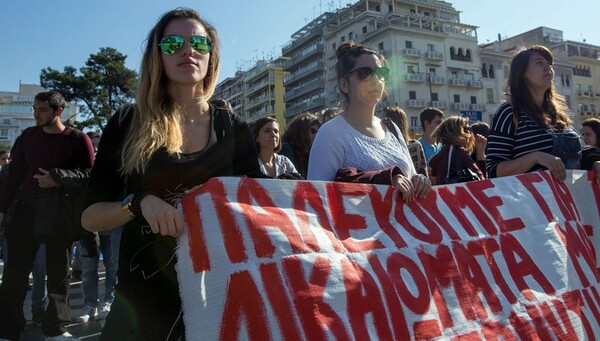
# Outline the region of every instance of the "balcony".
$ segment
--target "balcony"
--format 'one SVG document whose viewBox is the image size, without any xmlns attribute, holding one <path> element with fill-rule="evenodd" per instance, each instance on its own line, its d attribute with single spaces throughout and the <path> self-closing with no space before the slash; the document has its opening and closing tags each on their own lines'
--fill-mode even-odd
<svg viewBox="0 0 600 341">
<path fill-rule="evenodd" d="M 325 65 L 323 61 L 318 61 L 310 64 L 292 73 L 284 78 L 284 85 L 287 86 L 295 81 L 300 79 L 314 71 L 325 71 Z"/>
<path fill-rule="evenodd" d="M 424 80 L 424 74 L 418 73 L 410 73 L 405 75 L 405 80 L 409 82 L 423 82 Z"/>
<path fill-rule="evenodd" d="M 446 77 L 436 76 L 430 76 L 430 80 L 431 84 L 433 84 L 442 85 L 446 83 L 445 78 Z"/>
<path fill-rule="evenodd" d="M 592 92 L 588 91 L 578 91 L 578 96 L 580 97 L 589 98 L 593 97 L 593 96 Z"/>
<path fill-rule="evenodd" d="M 470 110 L 475 111 L 486 111 L 486 108 L 484 104 L 470 104 Z"/>
<path fill-rule="evenodd" d="M 320 38 L 322 35 L 322 27 L 315 27 L 305 32 L 297 37 L 291 42 L 286 45 L 282 48 L 282 56 L 288 56 L 294 49 L 298 48 L 307 43 L 311 40 Z"/>
<path fill-rule="evenodd" d="M 451 104 L 451 108 L 452 110 L 463 111 L 469 111 L 470 109 L 470 104 L 466 103 L 453 103 Z"/>
<path fill-rule="evenodd" d="M 311 91 L 319 89 L 325 89 L 325 84 L 324 80 L 319 78 L 306 83 L 298 87 L 295 87 L 285 93 L 284 101 L 288 102 L 294 98 L 299 97 Z"/>
<path fill-rule="evenodd" d="M 483 82 L 479 80 L 468 80 L 467 83 L 468 87 L 475 88 L 479 88 L 479 89 L 483 88 Z"/>
<path fill-rule="evenodd" d="M 315 44 L 303 50 L 284 62 L 282 67 L 286 70 L 289 70 L 292 66 L 316 54 L 324 52 L 324 48 L 323 44 Z"/>
<path fill-rule="evenodd" d="M 420 50 L 411 48 L 407 48 L 403 50 L 403 55 L 409 57 L 419 58 L 422 56 L 422 52 Z"/>
<path fill-rule="evenodd" d="M 445 110 L 449 107 L 448 106 L 447 102 L 443 101 L 432 101 L 431 104 L 432 107 L 438 108 L 444 110 Z"/>
<path fill-rule="evenodd" d="M 412 99 L 410 99 L 406 101 L 406 107 L 411 108 L 422 108 L 426 107 L 426 101 L 422 100 Z"/>
<path fill-rule="evenodd" d="M 433 51 L 428 51 L 424 53 L 424 58 L 430 60 L 436 60 L 440 61 L 444 58 L 442 53 L 441 52 Z"/>
<path fill-rule="evenodd" d="M 451 78 L 448 80 L 448 84 L 449 86 L 462 87 L 466 87 L 467 85 L 467 80 L 463 79 Z"/>
<path fill-rule="evenodd" d="M 285 113 L 285 117 L 288 118 L 305 111 L 308 111 L 312 109 L 320 109 L 325 108 L 325 97 L 320 97 L 314 100 L 307 100 L 297 104 L 291 107 L 286 109 Z"/>
</svg>

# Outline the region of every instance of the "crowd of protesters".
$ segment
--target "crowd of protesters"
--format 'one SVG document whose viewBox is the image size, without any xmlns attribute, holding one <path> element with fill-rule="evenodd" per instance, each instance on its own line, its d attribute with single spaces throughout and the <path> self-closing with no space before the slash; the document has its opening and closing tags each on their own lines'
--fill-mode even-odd
<svg viewBox="0 0 600 341">
<path fill-rule="evenodd" d="M 336 70 L 342 105 L 321 113 L 300 113 L 284 128 L 272 117 L 261 118 L 251 127 L 238 116 L 225 101 L 212 99 L 218 77 L 220 58 L 218 31 L 191 9 L 178 9 L 165 13 L 149 32 L 142 62 L 136 103 L 119 109 L 106 126 L 102 136 L 95 133 L 84 134 L 59 120 L 66 101 L 57 91 L 42 92 L 35 97 L 34 114 L 37 125 L 24 131 L 10 151 L 0 151 L 0 191 L 1 255 L 5 265 L 0 292 L 0 339 L 18 340 L 26 324 L 23 309 L 29 274 L 41 266 L 44 272 L 37 284 L 48 297 L 48 304 L 40 300 L 33 317 L 49 340 L 73 340 L 65 326 L 72 320 L 68 304 L 68 294 L 72 245 L 76 242 L 81 263 L 85 308 L 74 320 L 81 322 L 106 318 L 101 340 L 166 340 L 183 338 L 184 329 L 174 255 L 176 239 L 184 229 L 183 218 L 174 206 L 187 191 L 217 176 L 226 176 L 375 183 L 394 186 L 406 202 L 426 196 L 433 186 L 546 170 L 561 182 L 565 180 L 568 168 L 594 170 L 600 186 L 600 119 L 586 119 L 580 130 L 583 142 L 568 116 L 564 99 L 554 91 L 553 53 L 541 45 L 520 50 L 512 60 L 507 87 L 508 100 L 497 111 L 490 125 L 480 122 L 471 125 L 465 117 L 449 116 L 437 108 L 425 108 L 420 116 L 423 133 L 420 139 L 409 135 L 406 115 L 400 107 L 387 107 L 378 111 L 391 70 L 382 53 L 349 40 L 338 46 Z M 105 296 L 101 303 L 98 296 L 98 261 L 101 253 L 107 273 Z M 117 283 L 117 263 L 129 265 L 118 269 Z"/>
</svg>

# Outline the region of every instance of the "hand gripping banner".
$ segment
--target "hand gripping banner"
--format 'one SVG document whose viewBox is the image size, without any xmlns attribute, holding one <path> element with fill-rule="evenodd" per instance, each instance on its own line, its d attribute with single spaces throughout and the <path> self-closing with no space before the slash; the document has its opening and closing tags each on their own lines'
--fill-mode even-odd
<svg viewBox="0 0 600 341">
<path fill-rule="evenodd" d="M 181 207 L 188 228 L 178 243 L 178 268 L 187 340 L 247 339 L 254 340 L 367 340 L 452 339 L 459 340 L 600 339 L 600 289 L 596 247 L 600 244 L 600 189 L 594 182 L 592 172 L 572 171 L 564 183 L 558 183 L 548 171 L 453 185 L 436 187 L 425 197 L 406 205 L 391 186 L 320 182 L 223 178 L 213 179 L 183 199 Z"/>
</svg>

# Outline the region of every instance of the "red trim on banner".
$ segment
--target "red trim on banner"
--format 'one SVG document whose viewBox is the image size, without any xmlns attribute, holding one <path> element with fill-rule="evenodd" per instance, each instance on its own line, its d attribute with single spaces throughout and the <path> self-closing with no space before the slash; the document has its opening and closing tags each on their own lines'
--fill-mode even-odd
<svg viewBox="0 0 600 341">
<path fill-rule="evenodd" d="M 531 301 L 536 297 L 531 293 L 531 289 L 525 280 L 525 277 L 530 276 L 539 284 L 544 293 L 551 295 L 555 293 L 555 289 L 538 267 L 523 247 L 513 235 L 509 234 L 504 234 L 500 236 L 500 244 L 501 250 L 512 278 L 517 287 L 525 298 Z"/>
<path fill-rule="evenodd" d="M 242 325 L 246 326 L 249 339 L 259 341 L 270 339 L 270 330 L 265 311 L 265 303 L 249 271 L 246 270 L 231 274 L 227 288 L 225 305 L 222 317 L 219 340 L 233 340 L 239 338 L 240 329 Z"/>
<path fill-rule="evenodd" d="M 294 296 L 294 304 L 300 318 L 307 339 L 314 340 L 318 340 L 327 339 L 327 331 L 331 332 L 336 339 L 345 340 L 350 339 L 343 321 L 331 306 L 324 301 L 324 295 L 328 280 L 331 273 L 331 261 L 324 257 L 319 256 L 315 258 L 311 271 L 309 281 L 306 280 L 302 263 L 295 255 L 284 259 L 283 262 L 285 273 Z"/>
</svg>

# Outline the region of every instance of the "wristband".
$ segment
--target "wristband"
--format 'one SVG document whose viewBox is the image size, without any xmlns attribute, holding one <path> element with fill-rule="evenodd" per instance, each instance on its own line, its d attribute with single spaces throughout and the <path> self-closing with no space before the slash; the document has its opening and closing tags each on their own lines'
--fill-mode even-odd
<svg viewBox="0 0 600 341">
<path fill-rule="evenodd" d="M 141 202 L 146 196 L 151 195 L 156 195 L 155 193 L 150 191 L 149 191 L 144 192 L 135 194 L 131 202 L 131 212 L 137 217 L 142 217 L 142 213 L 141 206 L 140 207 Z"/>
</svg>

